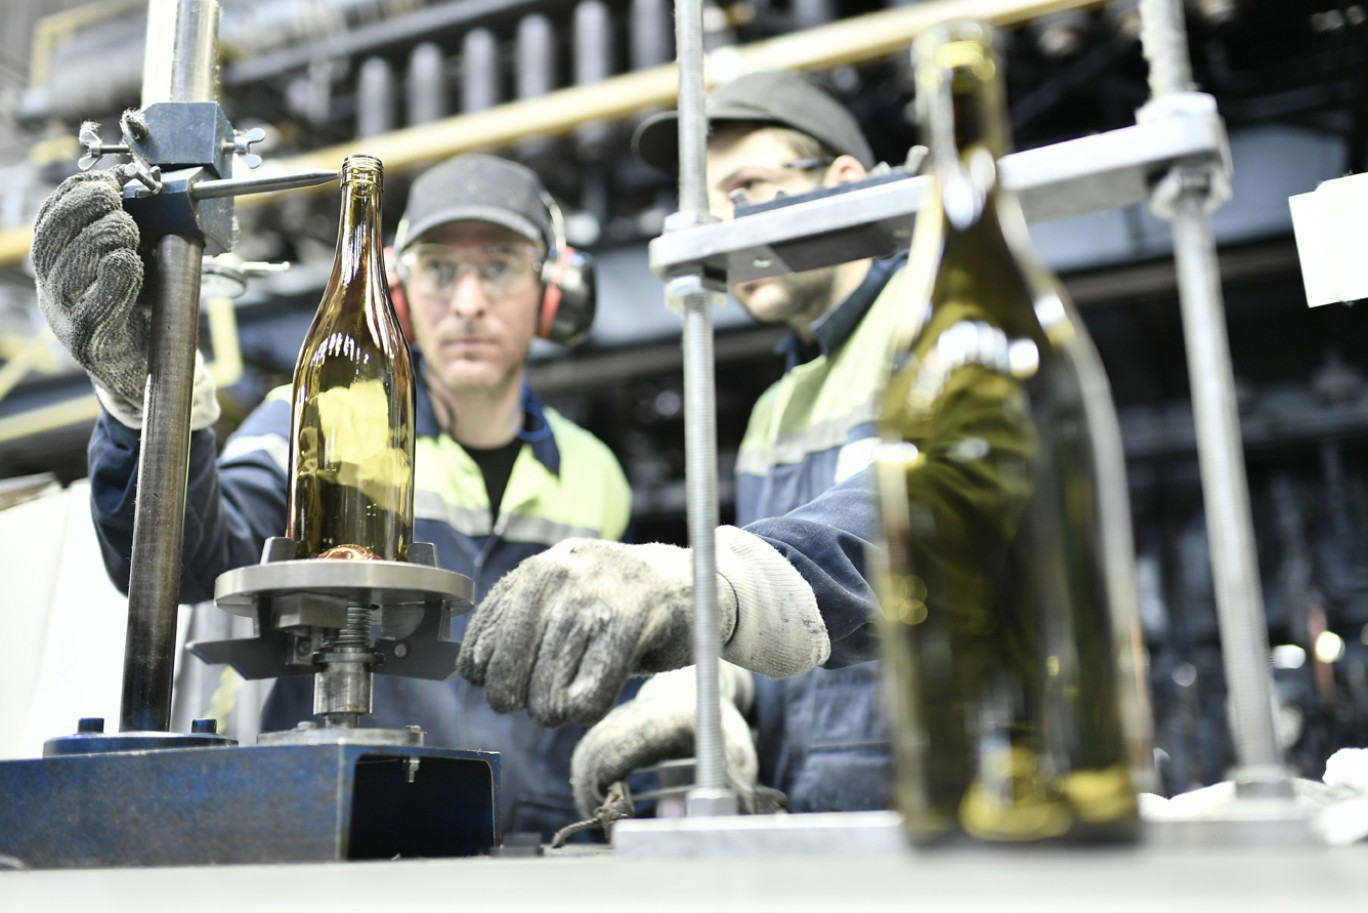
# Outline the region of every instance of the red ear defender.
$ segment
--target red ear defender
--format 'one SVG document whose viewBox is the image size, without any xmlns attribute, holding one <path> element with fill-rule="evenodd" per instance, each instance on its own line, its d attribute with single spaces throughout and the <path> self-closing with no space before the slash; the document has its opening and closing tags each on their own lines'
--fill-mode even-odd
<svg viewBox="0 0 1368 913">
<path fill-rule="evenodd" d="M 400 279 L 396 254 L 393 247 L 388 246 L 383 249 L 383 254 L 387 285 L 397 318 L 407 342 L 413 343 L 415 339 L 409 314 L 406 296 Z"/>
<path fill-rule="evenodd" d="M 562 297 L 562 278 L 564 271 L 566 258 L 574 254 L 574 250 L 568 247 L 556 252 L 556 256 L 548 258 L 543 268 L 543 284 L 544 288 L 538 323 L 538 336 L 550 340 Z"/>
<path fill-rule="evenodd" d="M 563 247 L 546 260 L 541 272 L 544 289 L 538 323 L 538 336 L 561 344 L 573 345 L 582 341 L 590 329 L 596 311 L 596 286 L 593 260 L 589 255 L 568 247 Z"/>
</svg>

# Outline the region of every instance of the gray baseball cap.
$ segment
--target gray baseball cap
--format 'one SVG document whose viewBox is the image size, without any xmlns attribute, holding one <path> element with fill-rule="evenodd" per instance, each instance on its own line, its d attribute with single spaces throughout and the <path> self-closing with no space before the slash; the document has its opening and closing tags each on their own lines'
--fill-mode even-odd
<svg viewBox="0 0 1368 913">
<path fill-rule="evenodd" d="M 705 111 L 710 127 L 722 122 L 748 121 L 789 127 L 812 137 L 837 154 L 850 154 L 868 169 L 875 164 L 873 153 L 856 120 L 841 101 L 809 75 L 789 70 L 773 70 L 748 73 L 713 89 L 706 98 Z M 663 172 L 674 175 L 678 170 L 678 122 L 677 111 L 654 114 L 640 125 L 633 136 L 633 146 L 641 161 Z"/>
<path fill-rule="evenodd" d="M 404 213 L 397 230 L 394 245 L 396 253 L 400 253 L 427 231 L 444 224 L 459 221 L 483 221 L 503 226 L 531 240 L 542 242 L 548 252 L 557 245 L 545 189 L 535 172 L 520 164 L 488 154 L 472 153 L 455 157 L 424 172 L 411 185 Z"/>
</svg>

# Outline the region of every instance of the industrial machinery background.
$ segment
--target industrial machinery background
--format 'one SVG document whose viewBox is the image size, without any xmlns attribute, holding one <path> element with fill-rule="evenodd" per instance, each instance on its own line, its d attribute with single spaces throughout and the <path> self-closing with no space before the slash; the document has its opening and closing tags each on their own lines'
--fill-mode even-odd
<svg viewBox="0 0 1368 913">
<path fill-rule="evenodd" d="M 572 353 L 539 347 L 533 379 L 549 400 L 609 442 L 623 459 L 637 495 L 637 535 L 684 543 L 683 416 L 677 322 L 663 310 L 661 285 L 647 270 L 645 247 L 675 206 L 673 181 L 636 162 L 627 146 L 631 126 L 651 105 L 670 104 L 675 87 L 671 9 L 667 0 L 222 0 L 222 106 L 235 127 L 264 130 L 259 149 L 286 167 L 333 167 L 362 142 L 413 151 L 408 160 L 387 158 L 391 205 L 403 202 L 406 179 L 425 163 L 478 142 L 536 167 L 565 208 L 568 240 L 594 253 L 602 268 L 600 319 L 587 345 Z M 1216 230 L 1284 742 L 1298 772 L 1314 778 L 1331 750 L 1368 740 L 1368 316 L 1343 304 L 1307 311 L 1285 201 L 1324 179 L 1368 168 L 1368 4 L 1338 1 L 1189 0 L 1188 25 L 1195 80 L 1217 100 L 1235 151 L 1235 199 L 1216 215 Z M 1165 227 L 1137 205 L 1096 217 L 1039 225 L 1040 245 L 1076 299 L 1106 363 L 1121 414 L 1129 462 L 1163 785 L 1169 793 L 1218 780 L 1233 762 L 1173 266 Z M 60 408 L 90 393 L 84 377 L 44 340 L 24 259 L 31 216 L 52 185 L 77 167 L 79 125 L 88 118 L 104 125 L 110 143 L 120 110 L 137 103 L 145 26 L 142 2 L 16 0 L 0 49 L 0 447 L 0 476 L 51 469 L 64 481 L 84 476 L 84 446 L 94 412 Z M 897 164 L 916 140 L 905 48 L 920 19 L 952 3 L 863 0 L 717 0 L 704 5 L 705 42 L 714 76 L 763 61 L 822 70 L 855 111 L 881 158 Z M 1012 127 L 1021 149 L 1128 126 L 1148 93 L 1132 1 L 1059 3 L 1031 22 L 1003 0 Z M 260 277 L 233 305 L 242 374 L 225 392 L 224 434 L 271 385 L 286 379 L 331 259 L 335 221 L 331 199 L 299 192 L 239 205 L 241 258 L 293 262 L 290 273 Z M 780 333 L 749 324 L 734 306 L 717 313 L 717 421 L 723 522 L 729 518 L 729 469 L 750 405 L 782 365 L 769 351 Z"/>
</svg>

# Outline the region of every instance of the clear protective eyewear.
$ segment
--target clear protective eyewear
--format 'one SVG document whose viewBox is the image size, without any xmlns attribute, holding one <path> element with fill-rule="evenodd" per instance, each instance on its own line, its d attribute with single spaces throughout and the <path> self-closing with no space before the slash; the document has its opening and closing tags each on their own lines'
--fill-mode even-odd
<svg viewBox="0 0 1368 913">
<path fill-rule="evenodd" d="M 534 283 L 540 276 L 542 258 L 538 248 L 530 244 L 502 244 L 479 248 L 460 250 L 441 244 L 418 244 L 404 251 L 399 259 L 400 275 L 410 296 L 449 299 L 454 292 L 463 273 L 473 274 L 488 297 L 497 298 L 512 294 Z"/>
<path fill-rule="evenodd" d="M 771 175 L 764 172 L 769 169 L 763 169 L 758 173 L 742 179 L 723 193 L 733 206 L 741 206 L 768 202 L 776 197 L 782 190 L 779 182 L 788 175 L 796 173 L 809 173 L 816 170 L 828 167 L 836 160 L 832 156 L 812 156 L 774 164 L 767 167 L 775 172 Z"/>
</svg>

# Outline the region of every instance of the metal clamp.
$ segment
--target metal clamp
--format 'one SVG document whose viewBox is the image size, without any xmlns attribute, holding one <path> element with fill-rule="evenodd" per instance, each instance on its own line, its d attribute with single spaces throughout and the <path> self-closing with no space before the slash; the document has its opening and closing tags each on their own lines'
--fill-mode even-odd
<svg viewBox="0 0 1368 913">
<path fill-rule="evenodd" d="M 83 123 L 78 138 L 84 153 L 78 164 L 85 171 L 109 154 L 127 155 L 130 160 L 114 169 L 123 181 L 125 208 L 136 220 L 143 240 L 173 234 L 201 238 L 209 255 L 224 253 L 233 246 L 234 216 L 232 198 L 239 195 L 280 191 L 318 185 L 338 179 L 337 170 L 318 170 L 248 179 L 233 179 L 231 164 L 235 155 L 251 170 L 261 165 L 262 157 L 250 150 L 267 135 L 261 127 L 235 132 L 217 102 L 161 102 L 127 114 L 121 120 L 123 143 L 107 144 L 101 141 L 97 123 Z"/>
<path fill-rule="evenodd" d="M 254 619 L 258 633 L 255 638 L 191 643 L 189 649 L 207 662 L 232 665 L 245 679 L 316 673 L 332 659 L 326 651 L 335 633 L 350 627 L 358 610 L 380 626 L 379 638 L 370 644 L 370 623 L 365 624 L 365 664 L 378 674 L 444 680 L 453 672 L 460 645 L 449 640 L 451 616 L 466 613 L 473 607 L 473 582 L 468 577 L 436 566 L 435 548 L 429 543 L 410 543 L 408 562 L 386 561 L 294 560 L 295 543 L 287 537 L 274 537 L 265 543 L 262 562 L 223 573 L 216 582 L 216 607 Z"/>
<path fill-rule="evenodd" d="M 1195 189 L 1202 192 L 1205 212 L 1211 212 L 1228 202 L 1232 195 L 1231 179 L 1233 168 L 1228 142 L 1223 129 L 1216 133 L 1221 140 L 1214 153 L 1178 162 L 1154 182 L 1148 202 L 1149 207 L 1156 216 L 1168 221 L 1173 219 L 1177 202 L 1180 196 Z M 1137 119 L 1141 124 L 1169 119 L 1189 119 L 1200 125 L 1220 122 L 1215 99 L 1206 93 L 1180 92 L 1153 99 L 1138 110 Z"/>
</svg>

